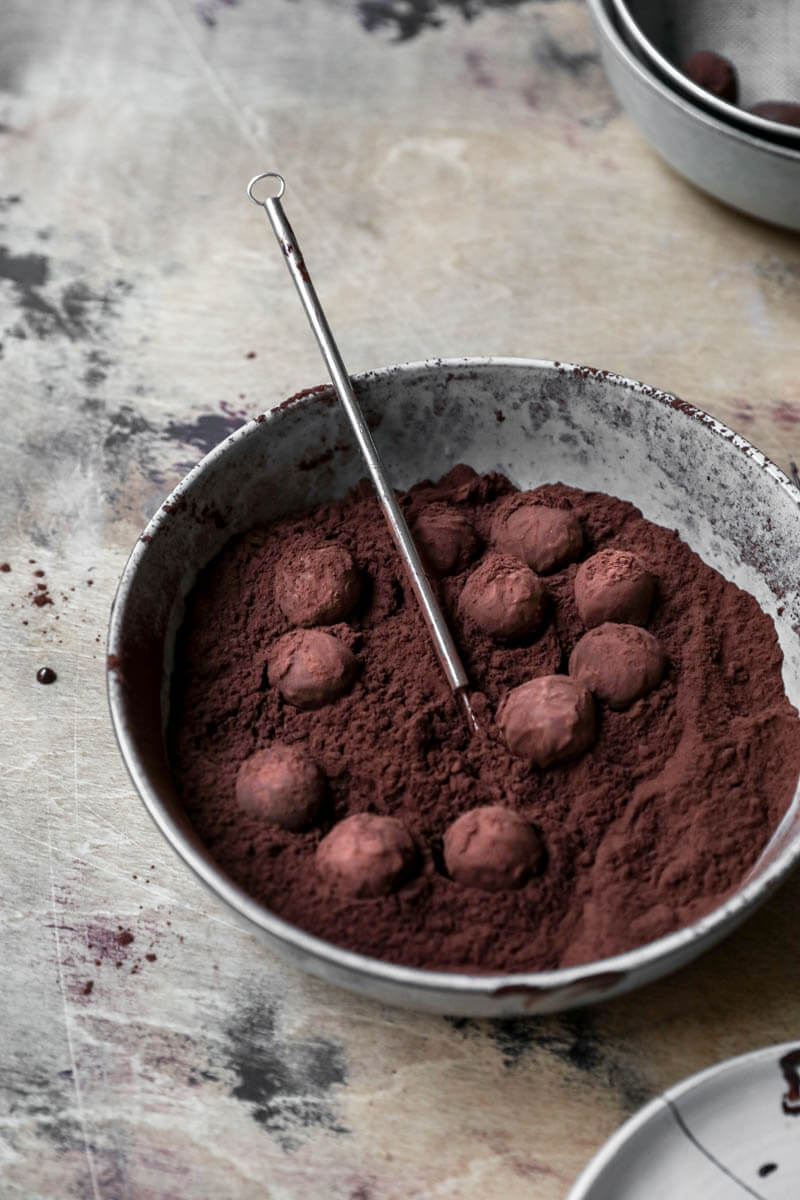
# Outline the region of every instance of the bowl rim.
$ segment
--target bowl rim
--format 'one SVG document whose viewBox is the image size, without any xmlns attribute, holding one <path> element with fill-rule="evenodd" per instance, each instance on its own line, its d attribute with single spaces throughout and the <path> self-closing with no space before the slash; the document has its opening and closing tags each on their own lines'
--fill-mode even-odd
<svg viewBox="0 0 800 1200">
<path fill-rule="evenodd" d="M 758 137 L 719 119 L 694 104 L 665 84 L 635 56 L 619 34 L 606 8 L 606 4 L 612 4 L 614 0 L 586 0 L 597 30 L 603 39 L 623 62 L 627 69 L 671 106 L 679 110 L 686 116 L 706 126 L 713 132 L 720 134 L 753 150 L 800 165 L 800 146 L 796 148 Z"/>
<path fill-rule="evenodd" d="M 798 1040 L 759 1047 L 711 1064 L 665 1088 L 618 1126 L 596 1152 L 574 1182 L 565 1200 L 591 1200 L 592 1189 L 600 1182 L 605 1171 L 613 1165 L 620 1152 L 655 1118 L 712 1080 L 737 1070 L 744 1065 L 759 1064 L 764 1060 L 771 1061 L 798 1049 Z"/>
<path fill-rule="evenodd" d="M 666 77 L 678 92 L 693 99 L 699 106 L 742 129 L 768 140 L 775 138 L 800 147 L 800 129 L 759 116 L 717 96 L 696 84 L 670 61 L 644 32 L 629 7 L 628 0 L 610 0 L 616 15 L 634 44 L 631 48 L 644 55 L 646 60 Z"/>
<path fill-rule="evenodd" d="M 253 926 L 308 958 L 322 960 L 341 973 L 371 977 L 384 984 L 416 993 L 454 992 L 462 996 L 499 996 L 512 992 L 544 994 L 624 976 L 675 956 L 742 915 L 776 888 L 800 857 L 800 832 L 759 875 L 696 922 L 646 944 L 604 959 L 544 971 L 476 972 L 409 967 L 348 950 L 308 932 L 276 915 L 249 895 L 214 863 L 209 851 L 192 844 L 150 780 L 129 736 L 121 685 L 115 665 L 123 649 L 121 637 L 128 595 L 134 584 L 140 563 L 150 551 L 151 540 L 170 515 L 163 505 L 172 506 L 227 454 L 229 447 L 300 407 L 309 407 L 330 391 L 329 383 L 306 390 L 251 419 L 217 445 L 182 478 L 141 532 L 123 569 L 111 609 L 107 643 L 107 698 L 115 735 L 126 768 L 146 810 L 171 847 L 207 888 Z M 800 511 L 800 492 L 783 471 L 752 444 L 710 414 L 668 392 L 609 371 L 561 361 L 502 356 L 469 356 L 405 362 L 362 372 L 351 377 L 356 386 L 402 374 L 509 368 L 537 374 L 551 371 L 599 380 L 651 402 L 675 409 L 731 443 L 786 492 Z M 779 830 L 798 801 L 798 792 L 778 826 Z"/>
</svg>

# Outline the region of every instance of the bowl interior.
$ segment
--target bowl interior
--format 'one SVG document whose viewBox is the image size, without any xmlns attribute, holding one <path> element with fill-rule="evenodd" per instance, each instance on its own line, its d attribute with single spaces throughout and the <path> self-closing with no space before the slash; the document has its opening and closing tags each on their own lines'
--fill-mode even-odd
<svg viewBox="0 0 800 1200">
<path fill-rule="evenodd" d="M 800 596 L 796 564 L 800 557 L 799 495 L 772 464 L 717 422 L 667 395 L 606 373 L 565 365 L 513 360 L 464 360 L 393 367 L 354 380 L 393 483 L 401 489 L 465 461 L 478 471 L 500 470 L 523 489 L 554 480 L 619 496 L 636 503 L 648 519 L 675 529 L 705 561 L 750 592 L 774 619 L 783 649 L 785 689 L 795 706 L 800 702 Z M 339 407 L 327 387 L 265 414 L 222 443 L 186 478 L 147 527 L 124 572 L 113 610 L 109 640 L 109 696 L 117 735 L 131 775 L 157 824 L 192 868 L 243 917 L 313 970 L 323 959 L 401 983 L 371 993 L 403 1002 L 406 988 L 425 975 L 442 985 L 429 1006 L 441 1011 L 508 1012 L 518 1008 L 512 989 L 500 987 L 504 977 L 445 976 L 382 964 L 340 951 L 287 925 L 251 900 L 218 870 L 183 815 L 170 774 L 164 740 L 173 649 L 185 599 L 198 572 L 235 532 L 343 494 L 365 474 Z M 700 951 L 774 886 L 800 847 L 797 798 L 742 893 L 690 928 L 598 965 L 507 978 L 524 979 L 529 992 L 542 988 L 548 995 L 539 1008 L 563 1007 L 567 996 L 594 999 L 654 978 Z M 483 1007 L 450 1002 L 459 985 L 485 998 Z"/>
<path fill-rule="evenodd" d="M 705 0 L 700 4 L 687 0 L 613 0 L 625 34 L 633 48 L 672 85 L 706 109 L 750 132 L 792 144 L 800 144 L 800 129 L 757 116 L 745 110 L 763 100 L 800 101 L 800 27 L 795 6 L 787 0 Z M 739 80 L 739 102 L 735 105 L 715 96 L 688 79 L 681 69 L 691 55 L 700 50 L 711 50 L 728 58 L 736 67 Z"/>
</svg>

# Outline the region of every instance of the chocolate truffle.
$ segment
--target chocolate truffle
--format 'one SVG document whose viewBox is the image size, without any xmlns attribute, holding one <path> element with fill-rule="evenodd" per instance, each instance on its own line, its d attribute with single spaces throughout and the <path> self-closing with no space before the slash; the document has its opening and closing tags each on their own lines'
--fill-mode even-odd
<svg viewBox="0 0 800 1200">
<path fill-rule="evenodd" d="M 595 709 L 590 691 L 582 682 L 564 675 L 549 675 L 535 678 L 511 690 L 500 704 L 497 714 L 497 723 L 512 754 L 545 767 L 580 756 L 592 745 L 595 737 Z"/>
<path fill-rule="evenodd" d="M 333 624 L 344 619 L 352 610 L 360 596 L 362 579 L 350 553 L 345 547 L 333 543 L 288 556 L 278 564 L 275 580 L 275 594 L 277 602 L 286 617 L 292 624 L 305 627 L 323 624 Z"/>
<path fill-rule="evenodd" d="M 288 830 L 298 830 L 312 823 L 318 814 L 324 797 L 325 783 L 323 775 L 318 766 L 300 746 L 274 742 L 271 746 L 257 751 L 242 763 L 237 774 L 235 789 L 236 799 L 242 810 L 252 817 L 260 819 Z"/>
<path fill-rule="evenodd" d="M 435 502 L 426 506 L 412 521 L 411 532 L 426 567 L 432 575 L 442 577 L 463 570 L 476 554 L 479 544 L 478 536 L 471 522 L 455 507 L 445 502 Z"/>
<path fill-rule="evenodd" d="M 271 685 L 278 688 L 285 700 L 299 708 L 314 709 L 332 701 L 348 691 L 355 679 L 358 668 L 357 660 L 347 646 L 330 634 L 316 630 L 294 630 L 279 638 L 271 649 L 268 660 L 268 678 Z"/>
<path fill-rule="evenodd" d="M 736 70 L 732 62 L 723 56 L 713 51 L 701 50 L 692 55 L 684 64 L 683 73 L 693 82 L 710 93 L 724 100 L 735 104 L 738 96 L 738 82 Z"/>
<path fill-rule="evenodd" d="M 316 852 L 316 865 L 320 874 L 352 897 L 361 898 L 384 896 L 395 890 L 410 874 L 416 862 L 417 852 L 413 838 L 403 824 L 394 818 L 365 813 L 356 813 L 338 823 L 321 841 Z"/>
<path fill-rule="evenodd" d="M 752 106 L 749 110 L 752 114 L 768 120 L 783 124 L 800 127 L 800 104 L 786 101 L 764 101 Z"/>
<path fill-rule="evenodd" d="M 487 891 L 511 890 L 521 887 L 540 866 L 543 858 L 543 847 L 537 832 L 514 811 L 499 805 L 491 805 L 467 811 L 451 825 L 444 836 L 444 859 L 448 872 L 457 883 Z"/>
<path fill-rule="evenodd" d="M 560 569 L 580 556 L 583 546 L 583 537 L 580 522 L 572 509 L 552 508 L 531 501 L 523 494 L 514 498 L 497 512 L 491 526 L 491 539 L 498 549 L 521 559 L 533 570 L 540 574 L 547 574 Z"/>
<path fill-rule="evenodd" d="M 520 560 L 507 555 L 489 553 L 466 581 L 458 601 L 460 614 L 470 619 L 485 633 L 499 639 L 517 638 L 531 633 L 541 624 L 547 606 L 547 591 L 541 580 Z"/>
<path fill-rule="evenodd" d="M 616 622 L 639 625 L 645 625 L 650 613 L 655 587 L 655 578 L 636 555 L 621 549 L 608 548 L 598 552 L 581 564 L 575 576 L 574 592 L 577 609 L 584 626 L 588 629 L 606 622 Z"/>
<path fill-rule="evenodd" d="M 573 649 L 569 662 L 570 676 L 581 681 L 599 698 L 615 709 L 623 709 L 652 690 L 661 680 L 666 664 L 665 656 L 658 641 L 652 634 L 636 625 L 605 623 L 591 630 L 583 636 Z"/>
</svg>

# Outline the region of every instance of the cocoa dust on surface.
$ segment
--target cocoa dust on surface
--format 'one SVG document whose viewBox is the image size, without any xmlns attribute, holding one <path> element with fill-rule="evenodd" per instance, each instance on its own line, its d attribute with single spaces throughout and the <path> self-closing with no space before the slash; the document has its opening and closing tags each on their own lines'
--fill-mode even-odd
<svg viewBox="0 0 800 1200">
<path fill-rule="evenodd" d="M 549 618 L 538 636 L 514 645 L 500 646 L 458 617 L 456 602 L 467 571 L 440 582 L 438 589 L 474 685 L 483 734 L 469 739 L 442 676 L 370 487 L 365 482 L 344 500 L 236 537 L 198 578 L 177 645 L 169 742 L 175 779 L 188 815 L 220 866 L 255 898 L 287 920 L 341 946 L 392 962 L 435 969 L 519 971 L 582 963 L 625 951 L 694 921 L 734 891 L 757 858 L 791 800 L 800 769 L 800 720 L 783 692 L 780 650 L 772 623 L 753 599 L 703 563 L 673 531 L 650 524 L 630 503 L 558 484 L 535 489 L 540 503 L 574 509 L 583 524 L 585 556 L 608 545 L 634 551 L 658 577 L 657 595 L 648 629 L 660 639 L 670 663 L 661 686 L 623 712 L 600 705 L 595 747 L 577 761 L 542 771 L 509 755 L 491 717 L 505 691 L 535 675 L 565 671 L 570 651 L 583 632 L 572 595 L 577 562 L 545 579 L 551 595 Z M 367 586 L 352 619 L 329 629 L 357 654 L 362 673 L 349 694 L 322 709 L 306 713 L 286 704 L 266 680 L 269 646 L 290 627 L 272 596 L 278 559 L 327 540 L 346 545 L 366 574 Z M 422 871 L 394 895 L 355 901 L 336 894 L 317 876 L 315 846 L 336 820 L 363 809 L 403 819 L 422 847 Z M 441 846 L 446 827 L 469 807 L 498 802 L 517 810 L 542 833 L 547 855 L 544 870 L 518 891 L 491 893 L 458 885 L 444 873 Z M 236 807 L 233 784 L 241 761 L 275 738 L 303 744 L 328 775 L 330 802 L 324 822 L 308 832 L 292 833 L 251 820 Z M 504 478 L 457 467 L 438 484 L 420 484 L 403 498 L 409 516 L 432 500 L 449 500 L 470 516 L 487 548 L 492 512 L 513 486 Z"/>
</svg>

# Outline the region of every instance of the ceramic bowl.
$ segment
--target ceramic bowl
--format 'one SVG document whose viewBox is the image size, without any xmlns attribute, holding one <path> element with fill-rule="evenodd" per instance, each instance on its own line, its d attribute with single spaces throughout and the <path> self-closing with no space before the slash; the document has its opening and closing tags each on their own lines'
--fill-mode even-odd
<svg viewBox="0 0 800 1200">
<path fill-rule="evenodd" d="M 795 1042 L 763 1048 L 713 1066 L 662 1093 L 616 1131 L 575 1183 L 566 1200 L 674 1200 L 678 1197 L 701 1197 L 705 1200 L 736 1200 L 747 1195 L 760 1200 L 795 1200 L 800 1193 L 800 1147 L 797 1136 L 797 1116 L 800 1111 L 800 1046 Z"/>
<path fill-rule="evenodd" d="M 110 622 L 108 686 L 111 714 L 123 756 L 143 803 L 175 851 L 213 893 L 270 947 L 316 975 L 376 999 L 409 1007 L 456 1015 L 501 1016 L 552 1011 L 606 999 L 674 970 L 719 940 L 772 892 L 800 855 L 799 797 L 738 893 L 694 925 L 614 958 L 546 972 L 480 975 L 412 969 L 349 952 L 290 925 L 252 899 L 217 867 L 181 810 L 164 748 L 173 648 L 186 597 L 196 577 L 230 537 L 252 525 L 344 494 L 365 474 L 342 413 L 327 387 L 272 408 L 221 443 L 182 481 L 144 531 L 123 571 Z M 395 366 L 354 378 L 355 385 L 394 484 L 402 489 L 464 461 L 478 471 L 500 470 L 522 489 L 556 481 L 618 495 L 636 504 L 651 521 L 673 528 L 712 566 L 750 592 L 774 619 L 784 653 L 785 688 L 794 705 L 800 701 L 800 597 L 796 565 L 800 558 L 800 494 L 779 470 L 741 438 L 710 417 L 667 394 L 606 372 L 557 363 L 501 359 L 467 359 Z"/>
<path fill-rule="evenodd" d="M 676 170 L 707 193 L 748 214 L 788 229 L 800 231 L 800 205 L 796 202 L 800 185 L 800 147 L 781 145 L 753 135 L 714 116 L 664 83 L 648 65 L 640 60 L 624 41 L 614 18 L 612 0 L 587 0 L 605 71 L 621 105 L 653 147 Z"/>
</svg>

